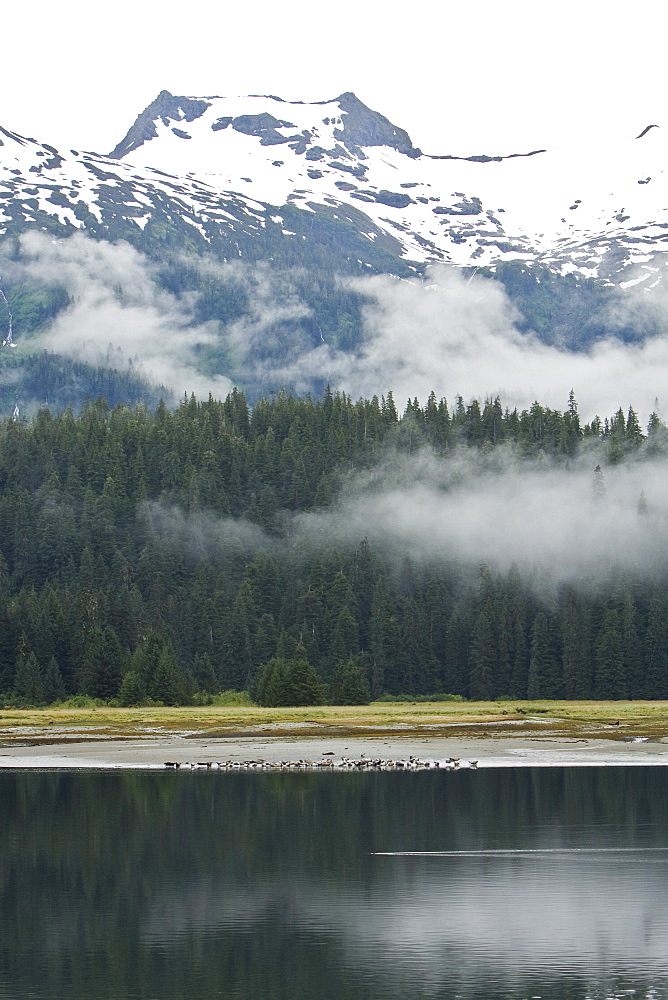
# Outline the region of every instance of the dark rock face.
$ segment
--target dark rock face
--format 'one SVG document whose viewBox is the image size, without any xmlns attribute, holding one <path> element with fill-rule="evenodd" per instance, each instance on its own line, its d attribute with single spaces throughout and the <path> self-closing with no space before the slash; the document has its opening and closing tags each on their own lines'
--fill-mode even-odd
<svg viewBox="0 0 668 1000">
<path fill-rule="evenodd" d="M 336 137 L 349 149 L 359 155 L 358 147 L 387 145 L 408 156 L 415 158 L 421 155 L 421 151 L 413 146 L 408 133 L 392 124 L 387 118 L 367 107 L 351 92 L 346 92 L 338 98 L 339 105 L 345 114 L 342 120 L 342 129 L 335 132 Z"/>
<path fill-rule="evenodd" d="M 166 127 L 172 122 L 190 122 L 201 116 L 210 105 L 208 101 L 174 96 L 164 89 L 153 102 L 139 115 L 122 141 L 108 154 L 111 158 L 120 159 L 139 147 L 157 136 L 156 121 L 161 118 Z"/>
<path fill-rule="evenodd" d="M 392 192 L 385 190 L 380 190 L 375 196 L 375 201 L 388 207 L 405 208 L 413 201 L 407 194 Z"/>
<path fill-rule="evenodd" d="M 256 115 L 243 115 L 233 119 L 231 123 L 234 130 L 240 133 L 257 137 L 261 139 L 261 145 L 269 145 L 280 144 L 288 142 L 288 138 L 277 131 L 278 128 L 295 128 L 293 124 L 287 121 L 279 120 L 267 112 Z M 290 138 L 299 138 L 295 136 Z"/>
<path fill-rule="evenodd" d="M 420 157 L 421 151 L 413 146 L 408 133 L 392 124 L 388 119 L 364 105 L 352 92 L 346 92 L 337 99 L 342 116 L 331 120 L 342 125 L 333 132 L 340 144 L 336 148 L 345 156 L 365 159 L 364 147 L 386 145 L 412 158 Z M 181 122 L 190 122 L 201 116 L 210 106 L 210 101 L 173 95 L 165 89 L 138 117 L 124 138 L 108 156 L 115 159 L 121 159 L 157 136 L 156 122 L 161 119 L 165 126 Z M 238 132 L 259 138 L 262 146 L 289 143 L 296 153 L 311 159 L 319 159 L 326 151 L 332 156 L 335 151 L 327 151 L 312 145 L 313 137 L 309 131 L 286 136 L 279 133 L 278 128 L 295 128 L 291 122 L 277 119 L 267 112 L 256 115 L 242 115 L 235 118 L 219 118 L 211 127 L 213 131 L 223 130 L 230 126 Z M 176 130 L 176 135 L 187 136 Z"/>
<path fill-rule="evenodd" d="M 479 215 L 482 211 L 482 203 L 478 197 L 467 198 L 463 195 L 459 195 L 462 200 L 448 207 L 439 206 L 433 209 L 434 214 L 442 215 L 457 216 Z"/>
<path fill-rule="evenodd" d="M 217 131 L 222 130 L 228 127 L 233 121 L 233 117 L 222 117 L 218 119 L 211 126 L 212 131 Z"/>
</svg>

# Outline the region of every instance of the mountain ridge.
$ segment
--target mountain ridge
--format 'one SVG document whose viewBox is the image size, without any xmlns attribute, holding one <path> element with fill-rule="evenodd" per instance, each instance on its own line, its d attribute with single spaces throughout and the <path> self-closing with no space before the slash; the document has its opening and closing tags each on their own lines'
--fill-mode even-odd
<svg viewBox="0 0 668 1000">
<path fill-rule="evenodd" d="M 219 97 L 177 96 L 164 89 L 141 113 L 109 156 L 73 151 L 66 155 L 43 143 L 22 171 L 9 146 L 36 143 L 6 129 L 0 154 L 0 230 L 39 224 L 45 211 L 53 221 L 88 231 L 95 237 L 130 238 L 166 212 L 174 225 L 198 231 L 194 241 L 211 246 L 222 238 L 229 243 L 228 221 L 252 236 L 272 218 L 282 219 L 280 233 L 287 240 L 304 237 L 313 226 L 302 217 L 306 214 L 319 216 L 316 231 L 334 221 L 348 230 L 344 253 L 350 264 L 399 274 L 440 261 L 460 267 L 493 267 L 511 260 L 616 285 L 660 283 L 665 265 L 663 249 L 668 238 L 668 190 L 663 166 L 668 150 L 659 128 L 645 129 L 641 140 L 611 138 L 607 147 L 536 150 L 499 156 L 488 152 L 464 157 L 453 154 L 426 154 L 413 145 L 410 135 L 348 91 L 331 101 L 289 102 L 275 96 Z M 33 217 L 37 197 L 40 221 Z M 288 207 L 292 222 L 283 225 Z"/>
<path fill-rule="evenodd" d="M 342 130 L 335 130 L 334 135 L 349 149 L 357 149 L 361 146 L 388 145 L 411 157 L 421 156 L 421 150 L 414 148 L 406 130 L 399 129 L 379 113 L 371 110 L 351 92 L 346 92 L 331 100 L 313 103 L 312 107 L 336 104 L 347 115 Z M 189 123 L 200 117 L 211 107 L 213 102 L 226 100 L 222 97 L 198 98 L 174 95 L 164 89 L 158 96 L 137 118 L 124 138 L 107 156 L 119 160 L 157 136 L 156 122 L 159 118 L 166 128 L 170 122 L 184 121 Z M 264 117 L 274 120 L 263 127 L 259 126 L 262 145 L 281 144 L 289 140 L 275 132 L 275 126 L 288 128 L 296 126 L 265 113 Z M 233 119 L 228 120 L 222 116 L 212 127 L 216 131 L 230 124 L 246 134 L 259 134 L 247 129 L 253 125 L 248 122 L 244 124 Z M 304 102 L 289 102 L 274 95 L 248 95 L 252 99 L 274 101 L 281 104 L 305 107 Z M 297 142 L 302 137 L 292 136 Z"/>
<path fill-rule="evenodd" d="M 219 288 L 201 275 L 236 261 L 270 270 L 287 283 L 304 307 L 300 318 L 272 326 L 273 353 L 261 344 L 264 374 L 296 345 L 355 351 L 363 338 L 363 300 L 346 280 L 365 275 L 422 276 L 431 264 L 444 264 L 499 280 L 520 313 L 516 329 L 570 349 L 581 350 L 610 333 L 603 293 L 659 288 L 665 274 L 668 233 L 668 194 L 663 164 L 668 158 L 668 130 L 646 129 L 641 139 L 612 137 L 605 148 L 572 147 L 498 156 L 487 154 L 470 157 L 425 154 L 413 144 L 409 134 L 347 92 L 330 102 L 289 102 L 275 96 L 182 97 L 163 90 L 138 117 L 110 155 L 56 147 L 5 128 L 0 130 L 0 239 L 6 240 L 8 259 L 22 253 L 20 239 L 34 231 L 56 241 L 76 235 L 115 244 L 123 241 L 145 256 L 153 280 L 177 298 L 182 295 L 198 303 L 193 322 L 212 322 L 221 328 L 253 311 L 252 289 L 232 291 L 221 276 Z M 255 378 L 220 346 L 202 353 L 200 370 L 225 374 L 247 389 Z M 39 309 L 23 308 L 24 293 L 14 295 L 3 264 L 3 280 L 16 317 L 15 332 L 19 339 L 32 336 Z M 656 326 L 639 329 L 631 318 L 627 327 L 615 325 L 613 335 L 633 341 L 656 332 Z M 262 373 L 254 381 L 254 395 L 269 388 Z"/>
<path fill-rule="evenodd" d="M 665 260 L 653 258 L 668 238 L 668 209 L 662 203 L 666 180 L 661 164 L 665 144 L 656 128 L 644 131 L 642 143 L 623 143 L 599 156 L 593 170 L 581 152 L 531 151 L 506 156 L 425 154 L 413 144 L 408 133 L 365 105 L 351 91 L 323 103 L 288 102 L 274 96 L 237 98 L 176 96 L 164 89 L 139 116 L 109 156 L 71 150 L 69 155 L 5 129 L 0 158 L 0 231 L 39 224 L 30 210 L 50 214 L 51 220 L 101 236 L 105 218 L 115 221 L 107 233 L 125 238 L 165 210 L 209 243 L 225 215 L 233 216 L 247 233 L 257 229 L 257 217 L 287 207 L 341 221 L 356 230 L 356 261 L 373 269 L 394 270 L 437 262 L 488 267 L 514 260 L 616 284 L 660 281 Z M 397 261 L 378 263 L 363 245 L 381 242 Z M 14 143 L 35 154 L 21 169 Z M 290 238 L 292 230 L 284 225 L 281 234 Z M 533 185 L 540 196 L 526 197 Z"/>
</svg>

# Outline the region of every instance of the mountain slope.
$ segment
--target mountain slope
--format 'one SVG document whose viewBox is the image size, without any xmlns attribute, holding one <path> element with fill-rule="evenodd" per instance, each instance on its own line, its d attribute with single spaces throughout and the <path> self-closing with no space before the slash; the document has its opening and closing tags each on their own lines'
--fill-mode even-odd
<svg viewBox="0 0 668 1000">
<path fill-rule="evenodd" d="M 202 250 L 212 248 L 225 258 L 244 256 L 252 260 L 271 260 L 277 253 L 285 264 L 304 256 L 300 245 L 295 252 L 294 246 L 308 239 L 314 246 L 319 243 L 333 249 L 338 265 L 348 260 L 357 267 L 366 266 L 374 270 L 408 273 L 402 242 L 376 225 L 356 206 L 321 204 L 317 212 L 291 198 L 278 216 L 272 203 L 259 200 L 246 190 L 221 189 L 217 178 L 200 178 L 191 172 L 181 177 L 150 166 L 144 167 L 73 149 L 64 156 L 53 147 L 0 128 L 0 235 L 15 235 L 35 227 L 64 237 L 80 230 L 95 238 L 126 239 L 144 251 L 162 256 L 167 249 Z"/>
<path fill-rule="evenodd" d="M 436 260 L 463 266 L 494 266 L 502 261 L 518 261 L 618 284 L 643 281 L 648 287 L 661 279 L 668 228 L 668 196 L 664 166 L 668 152 L 668 132 L 655 127 L 637 138 L 611 139 L 606 148 L 536 151 L 502 158 L 486 154 L 467 158 L 428 155 L 413 146 L 407 133 L 348 93 L 332 101 L 313 104 L 289 103 L 275 97 L 207 98 L 176 97 L 163 90 L 107 157 L 73 150 L 65 154 L 9 131 L 0 132 L 0 232 L 11 233 L 33 226 L 65 232 L 83 228 L 94 237 L 125 238 L 150 252 L 153 243 L 214 247 L 221 255 L 293 261 L 305 255 L 298 243 L 321 244 L 350 267 L 400 273 Z"/>
<path fill-rule="evenodd" d="M 412 145 L 409 135 L 347 93 L 332 101 L 313 104 L 289 103 L 273 96 L 186 98 L 163 93 L 140 117 L 110 155 L 144 167 L 153 166 L 175 174 L 193 174 L 222 190 L 251 191 L 262 203 L 280 206 L 291 203 L 304 210 L 317 212 L 320 206 L 345 204 L 361 209 L 378 227 L 401 242 L 403 257 L 420 263 L 442 259 L 460 265 L 492 265 L 500 261 L 521 260 L 616 283 L 640 278 L 653 284 L 653 255 L 668 241 L 668 194 L 663 166 L 668 152 L 668 134 L 655 127 L 635 137 L 611 137 L 605 148 L 542 150 L 501 158 L 485 154 L 468 158 L 426 155 Z"/>
<path fill-rule="evenodd" d="M 55 263 L 48 277 L 26 278 L 19 265 L 27 244 L 13 239 L 37 230 L 55 241 L 78 234 L 107 243 L 127 242 L 143 255 L 133 263 L 174 302 L 187 302 L 176 319 L 192 371 L 207 377 L 222 374 L 255 395 L 275 388 L 273 373 L 314 348 L 355 353 L 363 338 L 364 294 L 347 277 L 379 273 L 411 278 L 439 261 L 498 278 L 521 313 L 515 328 L 563 348 L 585 349 L 610 333 L 609 319 L 621 288 L 657 289 L 665 270 L 668 233 L 668 194 L 663 164 L 668 161 L 668 131 L 655 126 L 628 138 L 611 137 L 604 147 L 538 150 L 501 157 L 488 153 L 467 157 L 426 154 L 414 146 L 408 133 L 349 93 L 322 103 L 286 102 L 277 97 L 182 97 L 162 91 L 108 156 L 76 149 L 63 150 L 0 128 L 0 276 L 14 315 L 14 334 L 29 351 L 32 337 L 62 314 L 70 332 L 74 293 L 65 286 Z M 112 340 L 129 315 L 121 284 L 103 292 L 115 318 L 109 334 L 87 317 L 81 336 Z M 615 320 L 614 335 L 630 341 L 657 332 L 657 322 L 624 318 Z M 312 377 L 317 392 L 330 373 L 326 366 Z M 35 279 L 56 290 L 50 298 L 34 286 Z M 243 273 L 228 265 L 244 261 Z M 125 353 L 136 351 L 136 337 Z"/>
</svg>

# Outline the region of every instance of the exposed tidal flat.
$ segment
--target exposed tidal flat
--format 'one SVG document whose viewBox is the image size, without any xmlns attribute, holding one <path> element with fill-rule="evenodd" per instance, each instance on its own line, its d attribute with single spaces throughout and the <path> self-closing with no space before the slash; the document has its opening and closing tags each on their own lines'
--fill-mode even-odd
<svg viewBox="0 0 668 1000">
<path fill-rule="evenodd" d="M 668 702 L 509 702 L 380 702 L 354 707 L 263 708 L 243 705 L 232 706 L 119 708 L 101 705 L 84 708 L 8 709 L 0 711 L 0 768 L 157 768 L 167 764 L 253 765 L 349 766 L 349 761 L 381 761 L 391 766 L 417 760 L 434 766 L 453 759 L 480 767 L 668 764 Z"/>
</svg>

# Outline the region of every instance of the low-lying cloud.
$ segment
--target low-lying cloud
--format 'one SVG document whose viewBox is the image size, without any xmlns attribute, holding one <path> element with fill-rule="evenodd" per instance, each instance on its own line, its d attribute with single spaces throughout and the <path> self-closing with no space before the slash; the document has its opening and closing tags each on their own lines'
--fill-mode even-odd
<svg viewBox="0 0 668 1000">
<path fill-rule="evenodd" d="M 631 346 L 611 338 L 580 354 L 546 345 L 517 329 L 518 315 L 499 283 L 444 267 L 432 267 L 426 280 L 378 276 L 352 280 L 352 286 L 365 300 L 360 346 L 353 352 L 338 351 L 326 344 L 314 349 L 306 341 L 303 321 L 310 313 L 286 276 L 265 267 L 194 258 L 190 263 L 205 279 L 240 286 L 249 304 L 244 315 L 227 323 L 196 320 L 199 291 L 177 296 L 161 288 L 155 267 L 129 244 L 92 241 L 81 234 L 62 241 L 32 232 L 21 237 L 18 262 L 6 260 L 22 278 L 64 286 L 72 301 L 39 336 L 40 346 L 99 364 L 125 357 L 149 378 L 181 393 L 224 395 L 233 385 L 228 371 L 208 376 L 199 369 L 202 350 L 229 357 L 267 384 L 289 384 L 306 389 L 323 376 L 356 398 L 393 390 L 398 401 L 417 395 L 424 401 L 431 389 L 451 400 L 500 395 L 505 406 L 524 408 L 535 400 L 562 410 L 573 386 L 584 418 L 633 405 L 645 420 L 668 383 L 668 335 L 658 335 Z M 512 449 L 496 448 L 490 456 L 462 448 L 443 460 L 424 448 L 417 454 L 389 453 L 375 470 L 348 480 L 334 509 L 286 516 L 279 539 L 244 521 L 220 520 L 206 513 L 193 516 L 155 504 L 146 508 L 151 527 L 193 554 L 274 551 L 286 554 L 317 550 L 333 544 L 357 544 L 364 537 L 398 558 L 405 555 L 422 562 L 456 563 L 474 569 L 482 560 L 501 571 L 516 563 L 529 570 L 549 571 L 557 582 L 602 575 L 614 567 L 646 573 L 663 566 L 668 544 L 668 504 L 665 500 L 666 460 L 637 461 L 606 469 L 606 497 L 595 505 L 591 498 L 592 472 L 600 456 L 594 444 L 566 469 L 541 459 L 530 465 L 516 460 Z M 626 317 L 646 307 L 642 296 L 625 295 Z M 664 304 L 658 296 L 650 303 L 655 322 Z M 648 514 L 638 515 L 640 491 L 647 495 Z"/>
<path fill-rule="evenodd" d="M 324 380 L 355 397 L 369 397 L 392 390 L 399 404 L 416 396 L 424 402 L 431 390 L 453 402 L 458 394 L 466 400 L 500 396 L 504 406 L 526 408 L 535 400 L 559 410 L 566 408 L 570 389 L 574 388 L 584 420 L 634 406 L 644 423 L 668 385 L 668 334 L 658 334 L 629 345 L 612 336 L 597 342 L 587 351 L 577 352 L 542 343 L 535 335 L 518 330 L 519 314 L 498 282 L 477 275 L 467 278 L 455 268 L 440 265 L 430 268 L 426 278 L 400 279 L 387 275 L 344 280 L 364 301 L 357 348 L 345 352 L 324 341 L 314 348 L 312 337 L 318 322 L 288 274 L 263 264 L 227 263 L 211 257 L 187 258 L 187 265 L 202 277 L 245 303 L 243 314 L 227 321 L 214 317 L 200 322 L 201 290 L 175 295 L 161 287 L 156 266 L 126 242 L 104 243 L 78 234 L 62 241 L 31 231 L 20 238 L 19 261 L 6 259 L 2 266 L 25 279 L 63 286 L 72 301 L 37 338 L 41 347 L 97 364 L 132 364 L 152 382 L 165 384 L 176 396 L 193 391 L 199 396 L 224 396 L 236 381 L 268 390 L 289 386 L 306 393 Z M 661 329 L 668 318 L 668 299 L 657 287 L 650 294 L 632 289 L 617 293 L 606 307 L 609 328 Z M 209 375 L 213 363 L 220 369 Z"/>
<path fill-rule="evenodd" d="M 230 355 L 248 380 L 253 381 L 256 377 L 258 368 L 279 366 L 287 359 L 294 361 L 310 349 L 311 345 L 301 322 L 311 315 L 311 309 L 300 297 L 289 272 L 281 272 L 260 262 L 250 265 L 239 262 L 222 263 L 203 258 L 198 261 L 198 269 L 202 275 L 209 275 L 224 285 L 233 285 L 243 290 L 246 298 L 246 310 L 240 317 L 226 324 L 224 331 L 224 341 Z"/>
<path fill-rule="evenodd" d="M 457 566 L 466 573 L 474 573 L 482 561 L 500 572 L 516 565 L 543 585 L 547 575 L 552 583 L 599 581 L 615 570 L 649 574 L 666 568 L 668 547 L 668 501 L 665 494 L 668 460 L 640 461 L 604 469 L 604 495 L 596 499 L 592 488 L 596 451 L 569 468 L 552 465 L 544 459 L 528 464 L 516 459 L 511 449 L 499 449 L 489 457 L 467 448 L 443 460 L 426 448 L 415 455 L 393 454 L 373 470 L 354 477 L 345 483 L 339 502 L 331 508 L 288 516 L 281 539 L 264 534 L 256 525 L 232 519 L 219 520 L 208 514 L 191 515 L 153 503 L 147 507 L 152 528 L 189 553 L 235 556 L 242 552 L 250 557 L 264 551 L 288 557 L 312 554 L 335 545 L 357 545 L 364 538 L 400 565 L 405 556 L 421 565 Z M 646 495 L 647 513 L 639 513 L 640 493 Z"/>
<path fill-rule="evenodd" d="M 575 352 L 542 343 L 535 335 L 517 330 L 519 315 L 500 284 L 488 278 L 467 278 L 455 268 L 436 266 L 430 269 L 427 278 L 400 279 L 386 275 L 353 280 L 352 287 L 366 298 L 362 343 L 356 353 L 338 351 L 327 345 L 320 345 L 277 374 L 284 381 L 306 390 L 314 377 L 328 377 L 332 383 L 355 397 L 369 397 L 391 388 L 400 402 L 417 395 L 424 402 L 431 390 L 453 401 L 458 394 L 466 400 L 500 396 L 504 405 L 524 409 L 536 400 L 555 409 L 565 410 L 570 389 L 574 388 L 583 414 L 588 421 L 596 414 L 604 416 L 631 405 L 646 419 L 653 410 L 656 397 L 661 400 L 668 382 L 668 335 L 650 337 L 638 344 L 626 344 L 612 336 L 596 343 L 586 352 Z M 640 329 L 650 313 L 654 327 L 662 316 L 668 319 L 668 305 L 661 297 L 621 291 L 617 297 L 618 311 L 609 313 L 611 329 L 618 329 L 622 320 L 628 325 L 634 316 Z"/>
<path fill-rule="evenodd" d="M 65 240 L 56 240 L 39 233 L 29 232 L 20 237 L 20 273 L 23 278 L 63 287 L 72 301 L 33 342 L 36 346 L 96 365 L 112 364 L 116 368 L 132 363 L 137 372 L 156 384 L 163 384 L 177 395 L 187 391 L 206 397 L 209 392 L 224 396 L 232 387 L 232 382 L 223 375 L 204 376 L 197 369 L 199 350 L 217 341 L 218 331 L 216 323 L 193 324 L 192 304 L 187 297 L 181 299 L 159 287 L 153 268 L 147 258 L 125 242 L 109 243 L 91 240 L 80 234 Z"/>
</svg>

